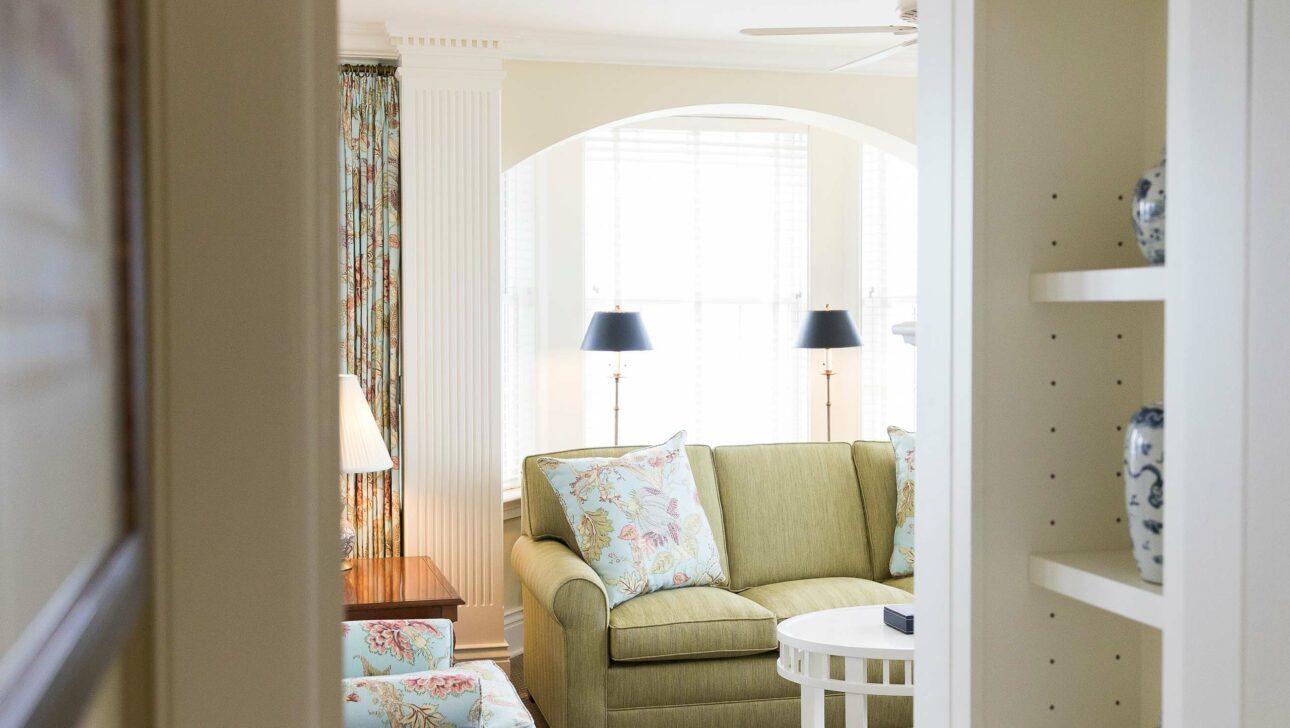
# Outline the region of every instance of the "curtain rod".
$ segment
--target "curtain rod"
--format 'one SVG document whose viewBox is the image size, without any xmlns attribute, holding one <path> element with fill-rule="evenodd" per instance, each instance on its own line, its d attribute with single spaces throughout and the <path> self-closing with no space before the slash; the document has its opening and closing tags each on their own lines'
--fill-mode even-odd
<svg viewBox="0 0 1290 728">
<path fill-rule="evenodd" d="M 344 72 L 378 75 L 386 75 L 393 76 L 397 69 L 397 66 L 389 64 L 341 64 L 339 71 Z"/>
</svg>

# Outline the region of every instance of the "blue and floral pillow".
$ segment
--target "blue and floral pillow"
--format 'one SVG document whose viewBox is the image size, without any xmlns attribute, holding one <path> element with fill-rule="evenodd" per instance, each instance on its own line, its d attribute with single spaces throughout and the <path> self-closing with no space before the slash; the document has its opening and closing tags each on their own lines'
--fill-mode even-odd
<svg viewBox="0 0 1290 728">
<path fill-rule="evenodd" d="M 911 576 L 914 572 L 915 552 L 914 544 L 915 462 L 915 434 L 893 426 L 888 428 L 888 434 L 894 448 L 896 457 L 896 491 L 897 501 L 893 551 L 890 562 L 890 572 L 893 577 Z"/>
<path fill-rule="evenodd" d="M 638 450 L 616 458 L 539 459 L 538 464 L 559 499 L 583 557 L 605 584 L 610 607 L 647 592 L 690 586 L 727 584 L 709 521 L 702 507 L 685 449 L 686 434 L 683 430 L 662 445 Z"/>
</svg>

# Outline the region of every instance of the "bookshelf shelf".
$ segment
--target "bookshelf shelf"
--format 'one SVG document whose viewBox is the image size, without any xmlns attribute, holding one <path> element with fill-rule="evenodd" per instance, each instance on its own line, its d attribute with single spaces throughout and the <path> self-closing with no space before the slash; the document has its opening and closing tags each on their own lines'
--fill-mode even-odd
<svg viewBox="0 0 1290 728">
<path fill-rule="evenodd" d="M 1031 301 L 1049 303 L 1076 302 L 1164 301 L 1165 297 L 1165 270 L 1164 266 L 1148 267 L 1138 267 L 1095 270 L 1035 273 L 1031 275 Z"/>
<path fill-rule="evenodd" d="M 1073 599 L 1159 629 L 1163 623 L 1163 594 L 1161 586 L 1148 583 L 1140 579 L 1131 551 L 1127 550 L 1031 554 L 1029 565 L 1030 581 L 1036 585 Z"/>
</svg>

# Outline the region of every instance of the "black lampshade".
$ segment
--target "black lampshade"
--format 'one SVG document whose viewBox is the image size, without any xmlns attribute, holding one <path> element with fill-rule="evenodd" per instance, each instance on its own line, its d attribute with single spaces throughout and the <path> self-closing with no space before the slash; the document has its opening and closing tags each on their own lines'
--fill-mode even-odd
<svg viewBox="0 0 1290 728">
<path fill-rule="evenodd" d="M 862 346 L 862 342 L 854 321 L 847 310 L 838 310 L 827 309 L 808 311 L 799 334 L 795 347 L 813 349 L 836 349 Z"/>
<path fill-rule="evenodd" d="M 609 351 L 614 352 L 651 350 L 653 348 L 639 312 L 601 311 L 593 314 L 580 349 L 586 351 Z"/>
</svg>

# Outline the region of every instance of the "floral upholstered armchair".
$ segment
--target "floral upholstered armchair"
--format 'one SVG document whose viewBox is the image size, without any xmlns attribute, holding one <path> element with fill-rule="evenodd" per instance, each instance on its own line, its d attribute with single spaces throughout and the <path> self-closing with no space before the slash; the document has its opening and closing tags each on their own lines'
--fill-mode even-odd
<svg viewBox="0 0 1290 728">
<path fill-rule="evenodd" d="M 343 623 L 344 728 L 531 728 L 535 725 L 503 671 L 492 661 L 452 662 L 453 644 L 452 623 L 447 620 L 412 620 L 351 621 Z"/>
</svg>

